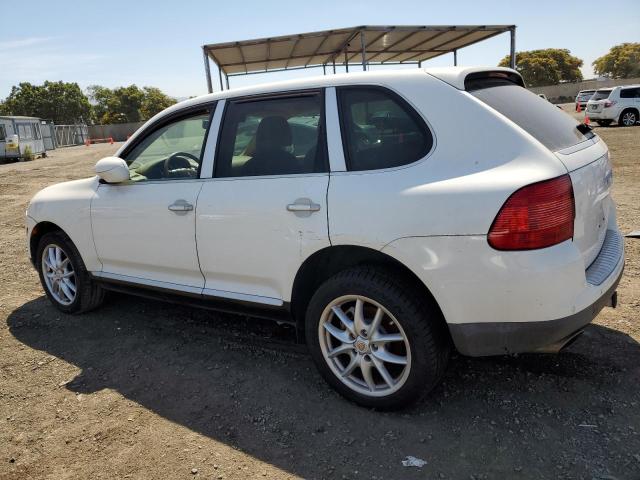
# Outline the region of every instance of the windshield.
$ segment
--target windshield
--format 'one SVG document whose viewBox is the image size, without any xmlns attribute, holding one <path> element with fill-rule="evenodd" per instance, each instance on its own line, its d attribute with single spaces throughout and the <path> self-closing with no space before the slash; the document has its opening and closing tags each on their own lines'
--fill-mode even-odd
<svg viewBox="0 0 640 480">
<path fill-rule="evenodd" d="M 595 93 L 591 98 L 591 100 L 600 100 L 607 99 L 609 96 L 612 90 L 599 90 L 595 92 Z"/>
<path fill-rule="evenodd" d="M 592 132 L 582 133 L 576 128 L 579 124 L 576 120 L 551 103 L 540 98 L 526 88 L 506 82 L 501 85 L 478 89 L 468 92 L 502 114 L 526 131 L 552 151 L 560 150 L 574 145 L 594 136 Z"/>
</svg>

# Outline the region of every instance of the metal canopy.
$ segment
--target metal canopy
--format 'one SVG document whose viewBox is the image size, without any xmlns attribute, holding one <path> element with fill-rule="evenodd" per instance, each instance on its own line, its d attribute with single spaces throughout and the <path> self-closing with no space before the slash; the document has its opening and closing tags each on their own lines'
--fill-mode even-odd
<svg viewBox="0 0 640 480">
<path fill-rule="evenodd" d="M 466 25 L 462 26 L 363 26 L 258 39 L 203 45 L 203 52 L 209 93 L 212 89 L 209 58 L 218 66 L 221 90 L 223 74 L 228 88 L 228 77 L 232 76 L 306 68 L 323 67 L 324 73 L 328 67 L 344 66 L 348 72 L 350 64 L 359 64 L 365 71 L 368 65 L 399 64 L 419 64 L 424 61 L 453 51 L 455 65 L 457 61 L 457 50 L 505 32 L 511 32 L 511 59 L 513 68 L 515 60 L 515 25 Z"/>
</svg>

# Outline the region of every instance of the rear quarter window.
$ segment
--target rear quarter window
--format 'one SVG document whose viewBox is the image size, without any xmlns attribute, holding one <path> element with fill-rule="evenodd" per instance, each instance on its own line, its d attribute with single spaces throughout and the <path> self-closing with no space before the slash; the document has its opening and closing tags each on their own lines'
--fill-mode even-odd
<svg viewBox="0 0 640 480">
<path fill-rule="evenodd" d="M 640 88 L 624 88 L 626 89 L 621 89 L 620 96 L 622 98 L 640 98 Z"/>
<path fill-rule="evenodd" d="M 469 93 L 503 115 L 529 133 L 551 151 L 556 151 L 569 147 L 593 137 L 592 133 L 583 134 L 576 128 L 579 124 L 577 121 L 557 107 L 521 86 L 506 82 L 497 85 L 493 83 L 487 87 L 473 89 Z"/>
</svg>

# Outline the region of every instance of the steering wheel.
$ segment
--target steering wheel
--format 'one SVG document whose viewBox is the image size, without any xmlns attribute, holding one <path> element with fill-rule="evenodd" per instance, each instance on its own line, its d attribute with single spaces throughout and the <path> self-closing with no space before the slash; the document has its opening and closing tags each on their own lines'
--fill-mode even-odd
<svg viewBox="0 0 640 480">
<path fill-rule="evenodd" d="M 199 164 L 199 158 L 187 152 L 174 152 L 165 159 L 163 167 L 165 177 L 186 176 L 193 176 L 194 172 L 197 172 Z"/>
</svg>

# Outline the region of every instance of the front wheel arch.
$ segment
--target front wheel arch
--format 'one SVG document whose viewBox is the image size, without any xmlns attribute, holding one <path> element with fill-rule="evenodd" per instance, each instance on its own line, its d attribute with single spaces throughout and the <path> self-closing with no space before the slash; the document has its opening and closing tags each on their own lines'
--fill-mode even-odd
<svg viewBox="0 0 640 480">
<path fill-rule="evenodd" d="M 36 224 L 34 228 L 32 229 L 29 240 L 29 250 L 31 262 L 35 267 L 37 249 L 41 238 L 48 233 L 57 232 L 61 232 L 68 237 L 68 234 L 60 227 L 54 223 L 46 221 L 43 221 Z"/>
</svg>

